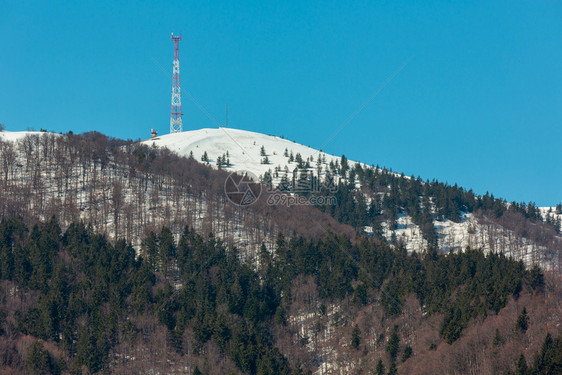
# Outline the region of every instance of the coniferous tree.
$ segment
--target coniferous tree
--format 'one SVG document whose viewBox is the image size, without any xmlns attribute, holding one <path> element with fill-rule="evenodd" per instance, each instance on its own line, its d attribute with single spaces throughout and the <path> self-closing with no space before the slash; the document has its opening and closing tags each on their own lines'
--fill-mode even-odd
<svg viewBox="0 0 562 375">
<path fill-rule="evenodd" d="M 397 326 L 395 326 L 392 334 L 387 344 L 386 349 L 386 350 L 389 354 L 392 362 L 394 362 L 396 359 L 398 352 L 400 339 L 397 332 Z"/>
<path fill-rule="evenodd" d="M 375 373 L 377 375 L 384 375 L 384 365 L 382 361 L 382 359 L 379 359 L 376 366 Z"/>
<path fill-rule="evenodd" d="M 270 171 L 266 171 L 262 177 L 261 180 L 262 184 L 263 184 L 269 187 L 272 187 L 273 179 Z"/>
<path fill-rule="evenodd" d="M 521 354 L 517 363 L 516 374 L 517 375 L 527 375 L 528 373 L 528 367 L 526 361 L 526 360 L 523 354 Z"/>
<path fill-rule="evenodd" d="M 168 227 L 162 227 L 158 240 L 159 251 L 158 258 L 161 271 L 166 275 L 168 271 L 169 266 L 172 260 L 177 258 L 177 251 L 174 238 L 172 233 Z"/>
<path fill-rule="evenodd" d="M 351 345 L 354 349 L 358 349 L 361 342 L 361 332 L 358 325 L 356 324 L 353 329 L 351 339 Z"/>
<path fill-rule="evenodd" d="M 520 315 L 518 316 L 516 324 L 516 330 L 525 333 L 528 328 L 529 323 L 529 319 L 526 308 L 524 307 Z"/>
<path fill-rule="evenodd" d="M 534 288 L 540 287 L 544 285 L 544 275 L 540 267 L 538 267 L 535 263 L 531 269 L 528 278 L 529 284 Z"/>
<path fill-rule="evenodd" d="M 33 342 L 33 343 L 29 349 L 26 361 L 35 374 L 50 374 L 52 369 L 51 368 L 51 363 L 49 355 L 47 351 L 43 347 L 41 343 L 37 340 Z"/>
<path fill-rule="evenodd" d="M 498 347 L 502 345 L 503 344 L 503 340 L 500 334 L 499 329 L 496 328 L 494 337 L 493 342 L 493 347 Z"/>
<path fill-rule="evenodd" d="M 401 359 L 403 363 L 404 362 L 409 358 L 410 358 L 413 352 L 412 347 L 408 345 L 404 349 L 404 351 Z"/>
<path fill-rule="evenodd" d="M 148 236 L 142 241 L 141 246 L 141 254 L 148 264 L 151 271 L 157 271 L 159 268 L 159 252 L 158 239 L 154 232 L 150 232 Z"/>
<path fill-rule="evenodd" d="M 346 159 L 345 155 L 342 155 L 341 159 L 341 163 L 340 174 L 344 177 L 345 177 L 348 170 L 349 170 L 349 166 L 347 158 Z"/>
</svg>

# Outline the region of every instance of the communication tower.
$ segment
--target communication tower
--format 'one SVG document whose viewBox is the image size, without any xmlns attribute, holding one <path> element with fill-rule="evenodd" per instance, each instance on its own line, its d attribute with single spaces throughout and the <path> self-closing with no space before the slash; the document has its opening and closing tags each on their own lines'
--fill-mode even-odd
<svg viewBox="0 0 562 375">
<path fill-rule="evenodd" d="M 182 38 L 182 36 L 174 37 L 173 32 L 170 37 L 174 42 L 173 78 L 172 92 L 171 105 L 170 133 L 178 133 L 183 131 L 182 126 L 181 97 L 180 75 L 179 60 L 179 42 Z"/>
</svg>

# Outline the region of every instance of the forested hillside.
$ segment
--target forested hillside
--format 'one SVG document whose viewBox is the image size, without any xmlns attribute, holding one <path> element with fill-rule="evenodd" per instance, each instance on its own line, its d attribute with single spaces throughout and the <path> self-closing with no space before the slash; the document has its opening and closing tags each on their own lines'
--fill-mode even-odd
<svg viewBox="0 0 562 375">
<path fill-rule="evenodd" d="M 271 374 L 318 372 L 368 373 L 377 367 L 392 373 L 436 355 L 452 355 L 461 347 L 465 355 L 472 355 L 489 374 L 493 364 L 500 373 L 513 368 L 520 354 L 538 349 L 548 331 L 557 336 L 562 318 L 560 285 L 545 279 L 541 269 L 525 270 L 522 264 L 499 255 L 470 251 L 445 256 L 432 252 L 411 255 L 365 238 L 360 245 L 353 245 L 345 235 L 329 235 L 320 240 L 278 237 L 274 254 L 262 248 L 259 268 L 240 261 L 237 248 L 229 248 L 211 234 L 204 237 L 185 227 L 177 242 L 166 227 L 144 238 L 139 258 L 125 240 L 110 241 L 82 223 L 71 223 L 63 233 L 55 218 L 29 229 L 20 218 L 4 219 L 0 224 L 1 363 L 5 373 L 72 373 L 108 371 L 115 373 L 184 372 Z M 483 344 L 490 352 L 465 344 L 474 338 L 473 330 L 485 325 L 495 327 L 495 334 Z M 451 373 L 446 367 L 440 372 L 417 366 L 416 373 Z M 475 364 L 456 360 L 453 365 L 469 368 Z"/>
<path fill-rule="evenodd" d="M 458 251 L 467 246 L 482 248 L 486 251 L 499 252 L 521 259 L 528 265 L 539 264 L 548 268 L 562 269 L 562 243 L 561 228 L 562 208 L 560 204 L 553 210 L 543 212 L 532 202 L 526 203 L 508 202 L 487 193 L 481 196 L 456 185 L 452 186 L 445 183 L 400 175 L 385 169 L 365 167 L 358 163 L 351 167 L 340 166 L 339 173 L 347 177 L 347 183 L 340 184 L 336 193 L 338 205 L 317 206 L 322 210 L 328 212 L 339 221 L 357 227 L 367 227 L 377 236 L 390 238 L 391 242 L 403 242 L 411 250 L 412 242 L 416 240 L 409 231 L 419 233 L 420 237 L 413 250 L 423 251 L 427 246 L 434 246 L 447 251 Z"/>
<path fill-rule="evenodd" d="M 388 169 L 349 160 L 345 155 L 338 157 L 279 137 L 241 130 L 222 128 L 192 130 L 177 134 L 169 134 L 142 142 L 147 145 L 171 150 L 181 156 L 193 158 L 219 170 L 234 171 L 249 171 L 258 177 L 265 187 L 304 198 L 339 221 L 393 243 L 402 242 L 409 251 L 423 252 L 429 246 L 435 246 L 444 251 L 462 251 L 465 247 L 480 248 L 487 252 L 502 252 L 524 261 L 527 266 L 538 264 L 549 269 L 562 269 L 562 238 L 561 233 L 562 203 L 550 208 L 539 208 L 533 203 L 508 202 L 489 193 L 478 195 L 469 189 L 433 180 L 405 176 Z M 326 197 L 332 198 L 338 204 L 326 204 Z"/>
<path fill-rule="evenodd" d="M 282 206 L 272 207 L 267 204 L 267 193 L 263 193 L 261 199 L 249 207 L 235 206 L 227 201 L 224 190 L 227 172 L 214 170 L 192 159 L 180 157 L 165 149 L 154 148 L 138 143 L 110 138 L 95 132 L 79 135 L 70 134 L 32 133 L 11 142 L 0 139 L 0 190 L 0 218 L 20 214 L 29 224 L 38 218 L 47 219 L 56 214 L 63 227 L 81 219 L 92 225 L 95 230 L 107 234 L 112 238 L 126 238 L 138 246 L 142 237 L 165 224 L 178 237 L 186 224 L 204 233 L 213 232 L 227 243 L 245 246 L 243 255 L 254 256 L 262 242 L 271 248 L 278 232 L 289 234 L 295 232 L 318 238 L 329 228 L 334 231 L 352 234 L 353 230 L 311 207 L 301 206 L 286 207 Z M 315 225 L 302 225 L 305 220 Z"/>
<path fill-rule="evenodd" d="M 556 209 L 547 216 L 532 204 L 509 204 L 490 195 L 478 196 L 457 186 L 401 176 L 386 169 L 348 164 L 344 156 L 317 176 L 335 175 L 337 205 L 298 205 L 268 204 L 268 198 L 280 191 L 263 189 L 261 198 L 251 206 L 234 206 L 225 196 L 225 181 L 230 173 L 222 168 L 215 170 L 191 158 L 183 158 L 166 149 L 113 139 L 98 133 L 56 135 L 38 133 L 0 144 L 0 373 L 116 373 L 373 374 L 530 373 L 559 366 L 562 313 L 562 295 Z M 458 221 L 475 240 L 471 247 L 444 246 L 441 226 Z M 318 195 L 327 184 L 317 184 L 319 191 L 294 191 L 294 187 L 315 175 L 305 172 L 310 161 L 301 160 L 283 194 Z M 423 230 L 417 251 L 404 237 L 406 217 Z M 478 221 L 465 221 L 466 214 Z"/>
<path fill-rule="evenodd" d="M 345 157 L 327 160 L 323 153 L 305 158 L 292 150 L 272 151 L 279 160 L 286 159 L 285 169 L 276 166 L 274 171 L 269 171 L 270 181 L 261 176 L 263 184 L 261 197 L 252 205 L 243 208 L 229 203 L 224 195 L 225 181 L 229 173 L 236 170 L 238 161 L 233 159 L 230 165 L 213 170 L 209 164 L 178 156 L 167 149 L 129 141 L 116 140 L 95 132 L 81 135 L 41 133 L 32 133 L 14 138 L 14 133 L 8 133 L 15 141 L 0 140 L 1 177 L 0 216 L 18 214 L 24 217 L 48 219 L 53 214 L 60 218 L 63 226 L 82 218 L 96 229 L 114 238 L 122 236 L 138 246 L 141 237 L 165 224 L 177 238 L 185 224 L 205 233 L 212 231 L 226 243 L 243 247 L 242 255 L 255 257 L 262 242 L 271 251 L 278 232 L 290 235 L 294 232 L 318 238 L 328 230 L 351 235 L 355 229 L 396 245 L 401 243 L 410 251 L 424 252 L 428 246 L 435 246 L 441 251 L 461 251 L 468 246 L 490 252 L 500 252 L 524 261 L 528 267 L 537 264 L 544 268 L 560 270 L 562 266 L 561 204 L 549 211 L 539 209 L 532 203 L 508 203 L 491 195 L 478 196 L 469 190 L 439 182 L 404 176 L 382 168 L 349 162 Z M 279 193 L 302 197 L 311 203 L 304 205 L 270 204 L 269 197 L 279 198 Z M 268 147 L 273 147 L 278 142 L 288 143 L 313 152 L 313 150 L 276 137 L 262 136 L 269 140 Z M 327 197 L 338 204 L 325 204 Z"/>
</svg>

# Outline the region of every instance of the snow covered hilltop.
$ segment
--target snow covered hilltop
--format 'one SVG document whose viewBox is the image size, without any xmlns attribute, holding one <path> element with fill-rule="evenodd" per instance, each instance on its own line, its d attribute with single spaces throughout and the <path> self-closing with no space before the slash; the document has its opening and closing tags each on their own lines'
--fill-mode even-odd
<svg viewBox="0 0 562 375">
<path fill-rule="evenodd" d="M 197 160 L 209 163 L 212 166 L 216 167 L 218 161 L 222 168 L 233 171 L 248 171 L 258 176 L 262 176 L 267 172 L 273 172 L 276 167 L 284 171 L 286 166 L 291 172 L 302 159 L 303 163 L 309 162 L 309 168 L 317 168 L 319 164 L 317 159 L 321 158 L 320 163 L 325 169 L 331 163 L 340 163 L 342 158 L 288 140 L 280 137 L 243 130 L 221 127 L 219 128 L 206 128 L 178 133 L 168 134 L 144 141 L 148 145 L 154 145 L 158 147 L 165 147 L 175 152 L 179 155 L 187 157 L 191 156 Z"/>
</svg>

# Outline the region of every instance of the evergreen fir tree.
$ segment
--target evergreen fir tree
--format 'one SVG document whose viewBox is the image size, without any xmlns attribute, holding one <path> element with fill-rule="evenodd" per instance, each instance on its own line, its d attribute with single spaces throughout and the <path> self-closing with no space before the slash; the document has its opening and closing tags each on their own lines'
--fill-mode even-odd
<svg viewBox="0 0 562 375">
<path fill-rule="evenodd" d="M 385 372 L 383 361 L 382 363 L 382 359 L 379 359 L 379 361 L 377 363 L 375 371 L 375 375 L 384 375 L 384 370 Z"/>
<path fill-rule="evenodd" d="M 498 347 L 502 345 L 503 344 L 503 340 L 498 329 L 496 327 L 494 338 L 492 343 L 494 347 Z"/>
<path fill-rule="evenodd" d="M 358 349 L 359 346 L 361 341 L 361 332 L 357 324 L 356 324 L 353 329 L 351 339 L 351 345 L 354 349 Z"/>
<path fill-rule="evenodd" d="M 527 375 L 528 373 L 528 367 L 526 361 L 526 360 L 523 354 L 521 354 L 517 363 L 516 374 L 517 375 Z"/>
<path fill-rule="evenodd" d="M 295 161 L 297 164 L 298 168 L 303 168 L 304 166 L 302 157 L 300 153 L 297 153 L 295 157 Z"/>
<path fill-rule="evenodd" d="M 29 350 L 27 356 L 26 361 L 31 369 L 37 374 L 51 374 L 51 367 L 50 358 L 48 353 L 43 347 L 41 343 L 38 340 L 34 341 Z"/>
<path fill-rule="evenodd" d="M 345 155 L 342 155 L 341 160 L 341 172 L 340 174 L 344 177 L 345 177 L 348 170 L 349 170 L 349 166 L 347 158 L 346 159 Z"/>
<path fill-rule="evenodd" d="M 409 345 L 405 347 L 405 348 L 401 359 L 403 363 L 404 362 L 409 358 L 410 358 L 413 352 L 412 348 Z"/>
<path fill-rule="evenodd" d="M 397 332 L 397 326 L 395 326 L 392 334 L 387 344 L 386 349 L 386 350 L 389 354 L 392 362 L 394 362 L 397 356 L 399 348 L 399 345 L 400 339 Z"/>
<path fill-rule="evenodd" d="M 524 333 L 528 328 L 529 323 L 529 319 L 526 308 L 524 307 L 521 313 L 518 317 L 516 324 L 516 330 L 520 331 Z"/>
</svg>

